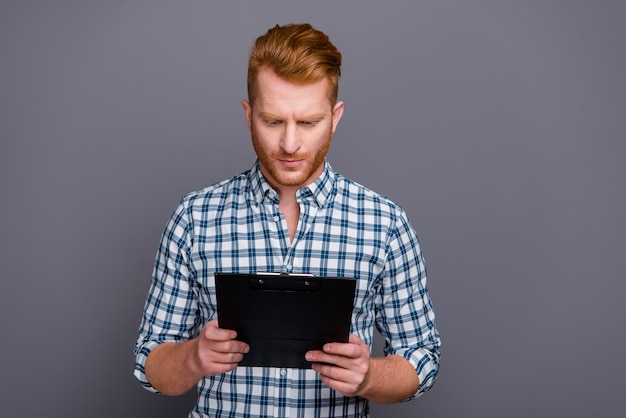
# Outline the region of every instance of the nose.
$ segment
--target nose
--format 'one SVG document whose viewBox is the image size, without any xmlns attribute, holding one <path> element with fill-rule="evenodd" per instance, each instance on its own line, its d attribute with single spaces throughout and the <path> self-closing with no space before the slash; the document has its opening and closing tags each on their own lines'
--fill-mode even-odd
<svg viewBox="0 0 626 418">
<path fill-rule="evenodd" d="M 283 133 L 280 144 L 281 151 L 288 155 L 295 154 L 299 150 L 300 146 L 300 142 L 298 130 L 296 124 L 286 124 Z"/>
</svg>

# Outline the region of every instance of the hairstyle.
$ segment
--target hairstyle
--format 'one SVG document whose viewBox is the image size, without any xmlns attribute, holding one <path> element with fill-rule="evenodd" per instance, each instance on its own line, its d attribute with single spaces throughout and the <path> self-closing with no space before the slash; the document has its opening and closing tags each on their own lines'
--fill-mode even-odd
<svg viewBox="0 0 626 418">
<path fill-rule="evenodd" d="M 256 82 L 260 70 L 265 67 L 269 68 L 275 72 L 279 77 L 296 84 L 306 84 L 316 82 L 326 77 L 329 82 L 329 98 L 333 107 L 337 99 L 342 55 L 330 41 L 327 35 L 308 24 L 299 24 L 278 25 L 269 29 L 267 33 L 257 38 L 250 52 L 247 78 L 248 98 L 252 105 L 256 92 Z"/>
</svg>

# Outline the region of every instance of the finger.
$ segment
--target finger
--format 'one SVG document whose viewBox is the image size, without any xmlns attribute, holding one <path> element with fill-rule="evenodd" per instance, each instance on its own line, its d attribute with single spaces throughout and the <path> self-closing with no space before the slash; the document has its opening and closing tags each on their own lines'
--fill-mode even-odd
<svg viewBox="0 0 626 418">
<path fill-rule="evenodd" d="M 328 343 L 323 346 L 323 352 L 328 354 L 345 357 L 353 359 L 360 358 L 362 355 L 363 350 L 363 346 L 356 343 Z"/>
<path fill-rule="evenodd" d="M 202 367 L 206 375 L 213 375 L 219 373 L 226 373 L 236 368 L 244 355 L 240 354 L 227 354 L 217 353 L 213 351 L 209 351 L 200 355 Z"/>
<path fill-rule="evenodd" d="M 320 374 L 320 379 L 324 384 L 338 392 L 350 397 L 353 396 L 357 396 L 359 387 L 357 385 L 336 380 L 334 380 L 324 375 Z"/>
<path fill-rule="evenodd" d="M 320 351 L 306 353 L 307 354 L 305 358 L 312 363 L 312 367 L 317 371 L 324 370 L 331 370 L 328 368 L 336 368 L 349 370 L 357 367 L 357 361 L 351 358 L 339 355 L 330 354 Z M 321 370 L 317 365 L 324 366 Z"/>
<path fill-rule="evenodd" d="M 351 379 L 346 377 L 352 375 L 361 376 L 366 374 L 369 368 L 369 357 L 365 356 L 357 358 L 352 358 L 343 356 L 326 354 L 328 353 L 311 353 L 311 355 L 307 356 L 307 360 L 312 361 L 312 368 L 318 372 L 339 380 Z"/>
<path fill-rule="evenodd" d="M 205 325 L 205 326 L 201 333 L 201 345 L 215 352 L 228 353 L 245 353 L 249 352 L 249 345 L 244 342 L 235 340 L 237 335 L 235 331 L 232 330 L 222 329 L 217 326 L 217 321 L 211 321 Z"/>
<path fill-rule="evenodd" d="M 319 373 L 320 380 L 331 388 L 340 392 L 347 396 L 355 396 L 364 379 L 364 376 L 349 370 L 324 364 L 315 363 L 312 368 Z"/>
<path fill-rule="evenodd" d="M 237 335 L 236 331 L 220 328 L 219 329 L 218 322 L 215 320 L 209 322 L 205 325 L 203 329 L 202 334 L 205 338 L 216 341 L 223 341 L 234 340 Z"/>
<path fill-rule="evenodd" d="M 359 337 L 355 334 L 350 334 L 349 337 L 349 343 L 357 344 L 362 345 L 366 345 L 364 341 Z"/>
<path fill-rule="evenodd" d="M 215 343 L 200 344 L 198 348 L 199 350 L 198 354 L 202 361 L 206 365 L 214 365 L 208 367 L 213 367 L 219 364 L 224 365 L 232 364 L 237 365 L 243 358 L 244 354 L 247 350 L 246 347 L 242 348 L 231 343 L 244 344 L 236 341 L 230 341 L 226 343 L 219 342 Z"/>
<path fill-rule="evenodd" d="M 214 363 L 229 364 L 236 364 L 240 362 L 243 358 L 243 353 L 237 352 L 222 352 L 213 351 L 206 353 L 205 359 Z"/>
<path fill-rule="evenodd" d="M 332 353 L 325 351 L 317 350 L 313 350 L 305 353 L 305 359 L 313 363 L 322 363 L 329 364 L 341 367 L 345 367 L 354 360 L 349 357 L 339 354 Z"/>
<path fill-rule="evenodd" d="M 219 353 L 237 353 L 244 354 L 249 352 L 249 345 L 244 342 L 239 341 L 235 340 L 230 340 L 226 341 L 211 341 L 204 345 L 208 347 L 212 350 Z"/>
<path fill-rule="evenodd" d="M 344 382 L 349 382 L 357 379 L 354 372 L 348 369 L 342 367 L 338 367 L 329 363 L 312 363 L 312 368 L 321 375 L 333 380 Z"/>
</svg>

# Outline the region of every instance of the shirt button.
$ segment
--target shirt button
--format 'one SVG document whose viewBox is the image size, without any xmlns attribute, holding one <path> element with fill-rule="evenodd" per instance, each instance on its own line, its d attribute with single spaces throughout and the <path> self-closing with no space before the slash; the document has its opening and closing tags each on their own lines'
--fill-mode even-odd
<svg viewBox="0 0 626 418">
<path fill-rule="evenodd" d="M 273 217 L 273 219 L 275 222 L 279 222 L 280 218 L 277 214 L 276 216 Z"/>
<path fill-rule="evenodd" d="M 280 370 L 280 375 L 284 377 L 285 375 L 286 377 L 287 371 L 287 370 L 283 368 L 283 369 Z"/>
</svg>

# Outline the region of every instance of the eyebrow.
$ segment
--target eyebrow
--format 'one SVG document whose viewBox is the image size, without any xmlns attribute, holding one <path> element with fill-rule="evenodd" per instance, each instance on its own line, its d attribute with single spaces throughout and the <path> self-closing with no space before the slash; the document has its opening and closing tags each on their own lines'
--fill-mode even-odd
<svg viewBox="0 0 626 418">
<path fill-rule="evenodd" d="M 312 113 L 314 114 L 304 115 L 304 117 L 298 117 L 297 120 L 302 121 L 318 121 L 324 119 L 325 115 L 322 113 Z M 279 120 L 283 120 L 283 118 L 273 114 L 266 112 L 259 112 L 258 116 L 264 119 Z"/>
</svg>

